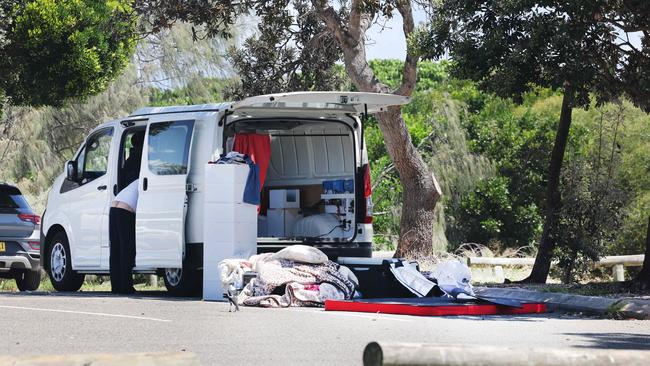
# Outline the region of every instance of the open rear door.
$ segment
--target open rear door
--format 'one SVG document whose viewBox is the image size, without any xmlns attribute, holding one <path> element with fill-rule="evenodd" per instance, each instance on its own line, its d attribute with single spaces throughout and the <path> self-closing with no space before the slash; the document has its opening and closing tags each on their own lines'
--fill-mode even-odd
<svg viewBox="0 0 650 366">
<path fill-rule="evenodd" d="M 315 117 L 322 118 L 333 116 L 337 117 L 353 115 L 357 116 L 375 113 L 383 111 L 389 106 L 409 104 L 411 97 L 391 94 L 356 92 L 317 91 L 315 92 L 295 92 L 270 94 L 251 97 L 235 103 L 231 106 L 233 113 L 242 116 L 251 115 L 256 117 L 268 111 L 279 113 L 285 112 L 289 114 L 296 113 L 303 115 L 308 112 L 313 112 Z M 363 152 L 364 146 L 363 128 L 356 129 L 359 141 L 358 148 Z"/>
<path fill-rule="evenodd" d="M 139 195 L 136 219 L 136 268 L 182 268 L 184 241 L 186 186 L 194 124 L 193 120 L 181 120 L 168 122 L 151 122 L 147 128 L 139 185 Z"/>
<path fill-rule="evenodd" d="M 282 93 L 272 94 L 250 97 L 238 102 L 234 103 L 232 107 L 233 111 L 251 108 L 256 109 L 261 108 L 279 110 L 291 110 L 300 109 L 321 110 L 329 112 L 338 112 L 345 114 L 375 113 L 385 110 L 388 106 L 408 104 L 411 98 L 405 96 L 390 94 L 369 93 L 361 92 L 292 92 L 290 93 Z"/>
</svg>

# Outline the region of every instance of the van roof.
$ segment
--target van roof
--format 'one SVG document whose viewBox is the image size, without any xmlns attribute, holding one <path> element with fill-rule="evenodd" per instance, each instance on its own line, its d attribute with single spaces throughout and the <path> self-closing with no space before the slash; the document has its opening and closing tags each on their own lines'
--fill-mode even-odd
<svg viewBox="0 0 650 366">
<path fill-rule="evenodd" d="M 127 117 L 135 117 L 156 114 L 204 112 L 216 112 L 228 109 L 232 110 L 244 108 L 259 108 L 281 110 L 302 109 L 323 110 L 347 113 L 362 113 L 366 112 L 373 113 L 383 111 L 385 107 L 392 105 L 402 105 L 410 102 L 410 98 L 406 96 L 387 94 L 360 92 L 322 91 L 279 93 L 249 97 L 237 102 L 231 102 L 195 105 L 160 107 L 146 107 L 138 109 Z"/>
<path fill-rule="evenodd" d="M 135 112 L 131 113 L 128 117 L 142 116 L 156 114 L 179 113 L 204 112 L 214 112 L 227 109 L 233 103 L 216 103 L 214 104 L 204 104 L 194 105 L 176 106 L 154 107 L 145 107 L 137 109 Z"/>
</svg>

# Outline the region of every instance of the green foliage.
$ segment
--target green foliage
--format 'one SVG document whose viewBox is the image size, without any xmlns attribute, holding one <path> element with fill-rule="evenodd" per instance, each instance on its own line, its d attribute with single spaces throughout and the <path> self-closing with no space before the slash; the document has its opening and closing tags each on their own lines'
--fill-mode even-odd
<svg viewBox="0 0 650 366">
<path fill-rule="evenodd" d="M 417 91 L 427 91 L 439 87 L 443 81 L 447 81 L 449 77 L 448 73 L 449 63 L 445 61 L 439 62 L 420 62 L 418 65 L 418 70 L 416 88 Z M 403 61 L 391 59 L 382 60 L 377 59 L 368 61 L 370 66 L 378 79 L 393 89 L 396 89 L 402 81 L 402 77 Z"/>
<path fill-rule="evenodd" d="M 130 1 L 118 1 L 70 0 L 66 1 L 44 0 L 18 2 L 11 10 L 12 25 L 6 32 L 6 43 L 0 50 L 0 87 L 14 105 L 59 105 L 68 98 L 81 98 L 96 94 L 105 89 L 110 81 L 127 65 L 135 44 L 135 18 L 130 7 Z"/>
<path fill-rule="evenodd" d="M 497 176 L 478 183 L 476 189 L 463 197 L 460 210 L 460 219 L 463 223 L 464 234 L 467 242 L 485 243 L 497 245 L 500 249 L 504 247 L 515 248 L 531 245 L 540 231 L 541 225 L 541 220 L 539 211 L 534 203 L 520 204 L 515 196 L 510 192 L 509 187 L 513 184 L 509 176 Z"/>
<path fill-rule="evenodd" d="M 471 151 L 489 158 L 496 166 L 498 177 L 480 182 L 475 190 L 465 195 L 458 219 L 466 225 L 459 228 L 462 241 L 484 243 L 494 241 L 505 247 L 516 248 L 533 244 L 539 236 L 541 230 L 542 214 L 541 210 L 544 206 L 545 173 L 548 166 L 549 150 L 553 140 L 554 118 L 552 114 L 558 110 L 557 99 L 554 95 L 546 99 L 528 95 L 529 104 L 519 107 L 509 101 L 491 96 L 481 97 L 483 104 L 481 110 L 468 116 L 463 123 L 469 138 L 469 144 Z"/>
<path fill-rule="evenodd" d="M 317 90 L 339 90 L 346 79 L 340 68 L 335 63 L 341 59 L 341 51 L 333 34 L 328 31 L 309 1 L 301 0 L 292 0 L 293 11 L 277 4 L 257 5 L 265 10 L 257 13 L 260 17 L 256 34 L 246 39 L 241 47 L 230 47 L 228 57 L 241 80 L 241 87 L 233 93 L 232 97 L 236 99 L 248 96 L 290 91 Z"/>
<path fill-rule="evenodd" d="M 229 80 L 210 78 L 195 77 L 189 80 L 185 86 L 180 88 L 172 89 L 149 88 L 150 106 L 183 105 L 214 103 L 224 102 L 224 93 L 232 86 L 233 82 Z"/>
<path fill-rule="evenodd" d="M 536 86 L 553 89 L 565 89 L 575 96 L 573 106 L 589 106 L 593 96 L 601 103 L 614 100 L 623 93 L 627 93 L 636 103 L 644 108 L 650 106 L 647 101 L 650 90 L 646 75 L 639 66 L 650 64 L 650 51 L 645 43 L 639 48 L 623 41 L 635 30 L 650 28 L 644 19 L 650 12 L 650 6 L 637 4 L 629 8 L 627 3 L 602 0 L 559 1 L 513 0 L 496 2 L 489 0 L 472 1 L 460 0 L 443 0 L 435 3 L 429 31 L 419 33 L 419 49 L 426 57 L 433 58 L 448 56 L 454 60 L 453 75 L 478 81 L 480 86 L 499 95 L 521 101 L 523 95 Z M 631 74 L 645 81 L 634 81 Z"/>
<path fill-rule="evenodd" d="M 605 161 L 606 166 L 600 165 L 598 161 L 589 161 L 582 158 L 577 158 L 571 161 L 563 171 L 562 182 L 563 205 L 559 213 L 559 224 L 552 236 L 558 243 L 558 247 L 555 252 L 555 257 L 559 259 L 563 282 L 567 283 L 572 282 L 577 278 L 583 277 L 604 252 L 606 244 L 614 241 L 624 218 L 623 208 L 627 202 L 628 194 L 622 188 L 621 183 L 614 174 L 609 174 L 612 170 L 617 169 L 618 163 L 615 153 L 612 160 Z"/>
<path fill-rule="evenodd" d="M 626 120 L 623 129 L 621 142 L 622 150 L 621 169 L 624 181 L 628 188 L 633 194 L 632 202 L 625 208 L 626 218 L 619 235 L 610 253 L 635 254 L 643 252 L 645 239 L 644 233 L 647 228 L 647 218 L 650 214 L 650 117 L 627 104 L 626 109 Z"/>
<path fill-rule="evenodd" d="M 421 61 L 417 69 L 426 71 L 419 74 L 418 89 L 413 95 L 411 103 L 403 108 L 403 116 L 414 144 L 425 160 L 436 173 L 443 190 L 442 203 L 436 211 L 433 244 L 435 250 L 442 251 L 447 250 L 449 242 L 454 246 L 460 245 L 459 226 L 463 225 L 458 219 L 458 209 L 463 195 L 473 189 L 480 180 L 493 174 L 492 164 L 485 158 L 471 152 L 461 122 L 466 116 L 478 92 L 470 83 L 450 79 L 446 71 L 447 65 Z M 392 247 L 399 231 L 399 225 L 401 201 L 401 188 L 398 177 L 387 155 L 381 132 L 371 118 L 365 133 L 369 157 L 372 166 L 373 198 L 375 205 L 375 222 L 376 242 L 383 246 Z M 370 63 L 380 80 L 390 85 L 399 83 L 399 72 L 404 64 L 393 60 L 375 60 Z M 422 75 L 433 75 L 430 81 Z M 426 90 L 419 85 L 430 86 Z M 464 88 L 455 88 L 460 84 Z"/>
</svg>

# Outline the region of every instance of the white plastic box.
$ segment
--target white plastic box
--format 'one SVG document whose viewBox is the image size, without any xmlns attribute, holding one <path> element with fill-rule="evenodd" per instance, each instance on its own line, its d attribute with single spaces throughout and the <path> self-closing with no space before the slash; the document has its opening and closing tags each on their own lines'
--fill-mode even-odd
<svg viewBox="0 0 650 366">
<path fill-rule="evenodd" d="M 271 237 L 288 237 L 293 235 L 293 228 L 296 221 L 302 217 L 299 213 L 299 209 L 267 209 L 267 234 Z"/>
<path fill-rule="evenodd" d="M 271 209 L 300 208 L 300 189 L 279 189 L 277 190 L 270 190 L 269 193 L 270 198 L 269 207 Z"/>
<path fill-rule="evenodd" d="M 203 232 L 203 300 L 210 300 L 223 301 L 223 293 L 227 290 L 222 288 L 218 270 L 218 263 L 225 259 L 237 258 L 246 259 L 257 253 L 257 206 L 243 203 L 243 194 L 249 170 L 248 165 L 222 164 L 205 164 Z"/>
</svg>

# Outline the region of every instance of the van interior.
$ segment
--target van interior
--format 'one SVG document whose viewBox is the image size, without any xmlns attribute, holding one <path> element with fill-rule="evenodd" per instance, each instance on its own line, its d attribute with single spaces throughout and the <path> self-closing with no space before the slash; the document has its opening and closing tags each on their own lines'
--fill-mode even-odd
<svg viewBox="0 0 650 366">
<path fill-rule="evenodd" d="M 118 183 L 114 193 L 115 195 L 127 186 L 132 181 L 138 178 L 140 170 L 140 164 L 142 159 L 143 143 L 146 126 L 131 127 L 123 133 L 120 144 L 118 167 Z"/>
<path fill-rule="evenodd" d="M 237 138 L 248 133 L 270 138 L 270 158 L 261 194 L 261 203 L 258 209 L 258 243 L 269 243 L 287 241 L 301 241 L 336 242 L 353 240 L 355 233 L 355 169 L 358 151 L 355 149 L 354 132 L 349 125 L 339 121 L 288 120 L 245 120 L 234 122 L 228 125 L 224 134 L 224 149 L 226 153 L 233 151 Z"/>
</svg>

